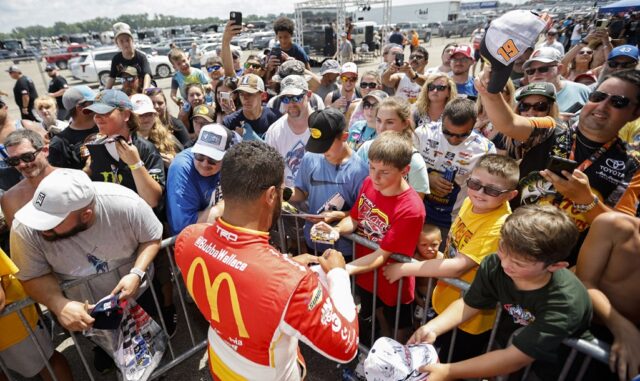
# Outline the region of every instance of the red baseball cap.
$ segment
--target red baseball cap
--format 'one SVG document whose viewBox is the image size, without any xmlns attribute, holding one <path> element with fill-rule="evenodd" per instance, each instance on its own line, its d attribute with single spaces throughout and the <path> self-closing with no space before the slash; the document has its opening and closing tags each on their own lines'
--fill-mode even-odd
<svg viewBox="0 0 640 381">
<path fill-rule="evenodd" d="M 461 45 L 456 48 L 455 48 L 451 54 L 451 58 L 458 54 L 461 54 L 470 59 L 474 60 L 473 55 L 473 50 L 470 46 L 466 45 Z"/>
</svg>

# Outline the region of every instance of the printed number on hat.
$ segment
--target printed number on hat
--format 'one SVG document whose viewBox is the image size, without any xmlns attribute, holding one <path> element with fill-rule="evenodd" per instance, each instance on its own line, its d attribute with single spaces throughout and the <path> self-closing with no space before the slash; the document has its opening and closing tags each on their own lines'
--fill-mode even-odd
<svg viewBox="0 0 640 381">
<path fill-rule="evenodd" d="M 501 55 L 505 61 L 509 62 L 511 59 L 515 58 L 518 53 L 519 53 L 519 50 L 514 43 L 512 39 L 508 39 L 497 51 L 497 53 Z"/>
</svg>

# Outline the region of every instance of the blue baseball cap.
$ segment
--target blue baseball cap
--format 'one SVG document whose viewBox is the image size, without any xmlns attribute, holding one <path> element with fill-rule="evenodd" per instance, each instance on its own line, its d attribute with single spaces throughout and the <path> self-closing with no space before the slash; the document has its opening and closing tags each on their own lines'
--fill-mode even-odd
<svg viewBox="0 0 640 381">
<path fill-rule="evenodd" d="M 69 88 L 63 95 L 62 101 L 63 105 L 66 110 L 70 110 L 80 103 L 88 101 L 94 101 L 96 94 L 94 90 L 89 87 L 85 85 L 80 85 Z"/>
<path fill-rule="evenodd" d="M 607 60 L 611 60 L 617 57 L 622 56 L 626 56 L 631 58 L 637 62 L 639 58 L 639 51 L 637 47 L 632 45 L 621 45 L 616 47 L 612 50 L 608 56 Z"/>
<path fill-rule="evenodd" d="M 117 108 L 133 110 L 133 105 L 128 96 L 123 91 L 112 89 L 104 90 L 97 94 L 94 99 L 94 103 L 90 106 L 86 107 L 85 110 L 90 110 L 97 114 L 106 114 Z"/>
</svg>

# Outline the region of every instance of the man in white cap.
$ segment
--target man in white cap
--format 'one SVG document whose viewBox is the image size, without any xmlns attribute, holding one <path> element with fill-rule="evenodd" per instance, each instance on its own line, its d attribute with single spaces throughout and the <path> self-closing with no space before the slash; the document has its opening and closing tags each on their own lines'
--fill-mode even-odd
<svg viewBox="0 0 640 381">
<path fill-rule="evenodd" d="M 116 77 L 121 77 L 125 69 L 130 66 L 136 68 L 138 76 L 142 85 L 140 90 L 148 88 L 151 82 L 151 69 L 148 61 L 144 53 L 135 49 L 135 46 L 132 33 L 129 25 L 123 22 L 119 22 L 113 25 L 114 33 L 114 40 L 121 52 L 115 55 L 112 59 L 109 77 L 105 89 L 111 89 L 115 83 Z"/>
<path fill-rule="evenodd" d="M 167 183 L 167 215 L 171 235 L 179 234 L 186 226 L 196 223 L 212 222 L 222 214 L 224 205 L 221 201 L 222 197 L 219 187 L 221 163 L 226 151 L 234 144 L 241 140 L 238 134 L 219 124 L 208 124 L 201 128 L 197 141 L 194 146 L 183 151 L 177 155 L 169 168 Z"/>
<path fill-rule="evenodd" d="M 557 93 L 557 101 L 560 112 L 563 113 L 567 112 L 575 103 L 586 104 L 590 93 L 588 86 L 563 79 L 560 74 L 563 65 L 561 62 L 562 57 L 556 49 L 551 47 L 543 47 L 534 51 L 523 67 L 529 83 L 538 82 L 547 82 L 551 83 L 555 86 Z"/>
<path fill-rule="evenodd" d="M 358 78 L 358 70 L 357 65 L 353 62 L 345 62 L 342 66 L 340 73 L 340 79 L 341 85 L 339 90 L 335 90 L 327 94 L 324 100 L 325 106 L 337 108 L 344 113 L 347 111 L 352 101 L 360 98 L 360 95 L 356 87 L 356 83 Z"/>
<path fill-rule="evenodd" d="M 284 157 L 285 163 L 285 177 L 284 182 L 287 187 L 293 187 L 295 178 L 299 167 L 305 152 L 305 146 L 309 138 L 310 134 L 308 122 L 308 118 L 312 110 L 309 104 L 309 97 L 313 94 L 309 91 L 307 83 L 304 77 L 296 75 L 290 75 L 282 80 L 281 85 L 280 99 L 286 108 L 286 114 L 276 121 L 268 130 L 265 137 L 265 142 L 275 148 Z"/>
<path fill-rule="evenodd" d="M 83 171 L 69 169 L 56 169 L 40 182 L 31 201 L 16 213 L 11 233 L 11 246 L 12 258 L 20 270 L 15 276 L 22 281 L 27 293 L 37 302 L 44 305 L 55 314 L 59 323 L 69 331 L 84 331 L 91 327 L 95 320 L 88 314 L 86 301 L 92 304 L 108 294 L 117 295 L 122 299 L 135 298 L 140 306 L 152 315 L 156 314 L 151 294 L 147 288 L 154 272 L 151 264 L 159 249 L 162 235 L 162 225 L 146 202 L 132 191 L 116 184 L 92 182 Z M 62 293 L 59 282 L 88 277 L 93 277 L 86 285 L 71 288 Z M 106 355 L 103 351 L 98 351 L 93 365 L 98 368 Z"/>
</svg>

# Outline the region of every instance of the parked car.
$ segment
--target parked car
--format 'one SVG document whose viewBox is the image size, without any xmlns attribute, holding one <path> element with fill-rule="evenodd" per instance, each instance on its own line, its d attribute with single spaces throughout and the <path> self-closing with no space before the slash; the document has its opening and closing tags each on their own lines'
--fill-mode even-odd
<svg viewBox="0 0 640 381">
<path fill-rule="evenodd" d="M 60 69 L 64 70 L 68 68 L 68 61 L 72 58 L 78 56 L 82 52 L 90 50 L 90 45 L 84 44 L 72 43 L 65 49 L 54 54 L 49 54 L 44 57 L 47 63 L 54 64 Z"/>
<path fill-rule="evenodd" d="M 427 26 L 430 29 L 432 37 L 433 36 L 443 36 L 442 30 L 443 32 L 443 27 L 441 22 L 431 22 L 433 23 L 428 23 Z"/>
<path fill-rule="evenodd" d="M 200 62 L 202 67 L 204 67 L 208 58 L 217 56 L 216 48 L 217 49 L 222 45 L 219 43 L 206 43 L 198 46 L 199 50 L 200 50 L 201 54 Z"/>
<path fill-rule="evenodd" d="M 470 19 L 456 19 L 458 20 L 442 22 L 442 31 L 440 35 L 448 38 L 453 35 L 457 35 L 463 37 L 468 36 L 478 27 L 482 25 L 482 23 L 469 20 Z"/>
<path fill-rule="evenodd" d="M 276 38 L 275 32 L 273 31 L 270 31 L 266 32 L 259 32 L 254 34 L 253 45 L 253 49 L 257 49 L 260 50 L 268 48 L 271 40 Z"/>
<path fill-rule="evenodd" d="M 176 46 L 185 51 L 191 48 L 191 43 L 196 42 L 197 38 L 195 37 L 175 37 L 172 42 L 176 45 Z"/>
<path fill-rule="evenodd" d="M 107 83 L 111 66 L 111 59 L 120 51 L 116 48 L 107 48 L 103 49 L 80 53 L 79 57 L 72 59 L 69 64 L 70 69 L 73 77 L 84 82 L 99 82 L 103 86 Z M 166 55 L 153 55 L 145 53 L 150 65 L 153 77 L 156 78 L 165 78 L 171 76 L 173 69 L 171 63 Z"/>
<path fill-rule="evenodd" d="M 233 38 L 230 43 L 233 45 L 237 46 L 243 50 L 249 50 L 253 49 L 253 41 L 254 37 L 250 34 L 243 34 L 245 35 L 240 35 Z"/>
</svg>

